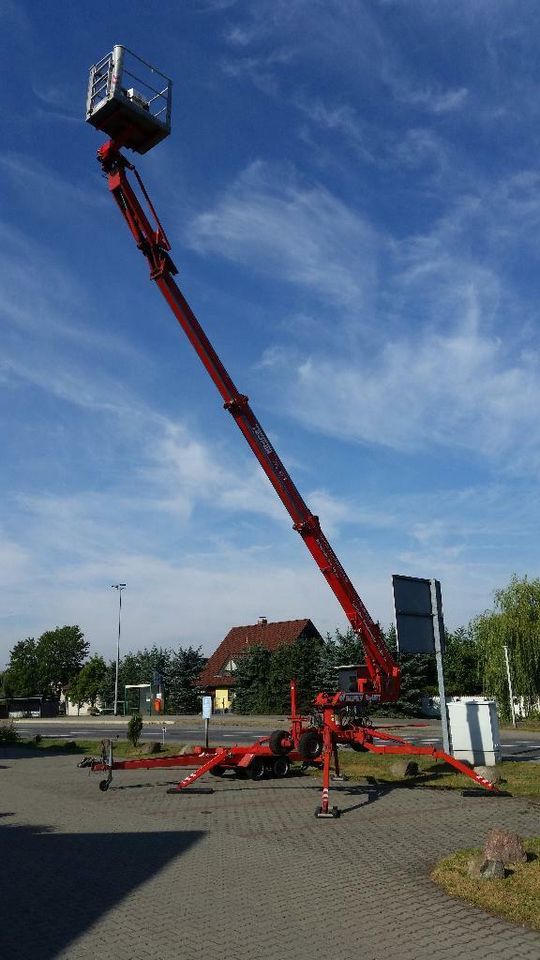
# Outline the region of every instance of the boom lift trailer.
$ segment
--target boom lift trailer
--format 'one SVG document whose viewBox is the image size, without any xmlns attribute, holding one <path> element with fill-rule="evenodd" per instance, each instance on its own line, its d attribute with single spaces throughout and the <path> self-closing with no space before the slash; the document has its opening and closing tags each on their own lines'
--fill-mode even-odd
<svg viewBox="0 0 540 960">
<path fill-rule="evenodd" d="M 321 691 L 313 701 L 320 727 L 307 730 L 291 704 L 291 730 L 274 732 L 266 747 L 277 756 L 299 752 L 301 758 L 309 762 L 321 758 L 323 773 L 322 799 L 316 815 L 324 818 L 338 815 L 337 808 L 329 809 L 329 790 L 332 759 L 339 776 L 338 748 L 339 744 L 380 754 L 426 755 L 443 760 L 475 781 L 483 790 L 498 794 L 497 787 L 451 756 L 429 747 L 416 746 L 372 726 L 364 717 L 370 703 L 397 701 L 399 694 L 400 670 L 386 646 L 380 629 L 369 613 L 320 527 L 319 518 L 310 511 L 250 406 L 248 398 L 238 390 L 175 281 L 178 271 L 170 255 L 171 246 L 137 169 L 119 150 L 126 147 L 143 154 L 170 132 L 171 83 L 161 73 L 135 57 L 138 62 L 167 83 L 158 89 L 150 82 L 144 87 L 133 70 L 124 81 L 127 54 L 134 57 L 125 47 L 115 46 L 111 53 L 91 69 L 87 109 L 87 122 L 113 137 L 100 147 L 97 154 L 112 194 L 134 240 L 149 265 L 150 278 L 159 289 L 221 395 L 224 408 L 230 413 L 292 519 L 293 529 L 298 532 L 337 599 L 353 629 L 363 644 L 365 662 L 357 667 L 354 688 L 330 694 Z M 130 766 L 174 766 L 167 757 L 149 761 L 111 761 L 112 768 L 126 769 Z M 215 754 L 199 766 L 191 782 L 227 759 Z M 145 101 L 139 91 L 127 84 L 134 82 L 155 93 Z M 134 176 L 147 209 L 141 203 L 128 178 L 128 172 Z M 256 754 L 255 746 L 241 749 Z M 161 111 L 151 112 L 156 102 Z M 188 777 L 175 790 L 187 784 Z M 231 764 L 242 769 L 241 762 Z M 199 764 L 204 755 L 197 754 Z"/>
</svg>

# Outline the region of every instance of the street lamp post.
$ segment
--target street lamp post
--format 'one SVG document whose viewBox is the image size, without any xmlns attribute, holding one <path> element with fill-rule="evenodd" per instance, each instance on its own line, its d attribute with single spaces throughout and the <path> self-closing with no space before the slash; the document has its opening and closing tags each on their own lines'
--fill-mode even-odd
<svg viewBox="0 0 540 960">
<path fill-rule="evenodd" d="M 122 591 L 122 590 L 126 588 L 125 582 L 111 585 L 112 589 L 117 589 L 119 597 L 118 635 L 117 640 L 116 660 L 115 681 L 114 713 L 114 717 L 118 715 L 118 693 L 119 671 L 120 646 L 121 626 Z"/>
</svg>

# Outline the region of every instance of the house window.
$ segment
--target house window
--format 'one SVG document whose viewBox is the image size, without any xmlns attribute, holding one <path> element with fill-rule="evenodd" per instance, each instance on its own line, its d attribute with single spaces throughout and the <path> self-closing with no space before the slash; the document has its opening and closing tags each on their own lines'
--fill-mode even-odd
<svg viewBox="0 0 540 960">
<path fill-rule="evenodd" d="M 232 658 L 227 660 L 220 670 L 218 675 L 232 675 L 236 671 L 237 667 L 236 662 Z"/>
</svg>

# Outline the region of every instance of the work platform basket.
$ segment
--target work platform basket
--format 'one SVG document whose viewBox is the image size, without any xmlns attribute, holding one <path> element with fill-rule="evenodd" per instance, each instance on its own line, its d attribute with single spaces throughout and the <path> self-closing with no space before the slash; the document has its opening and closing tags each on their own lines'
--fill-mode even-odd
<svg viewBox="0 0 540 960">
<path fill-rule="evenodd" d="M 112 51 L 90 69 L 85 120 L 121 145 L 143 154 L 170 134 L 170 125 L 172 90 L 172 81 L 155 68 L 121 45 L 115 45 Z"/>
</svg>

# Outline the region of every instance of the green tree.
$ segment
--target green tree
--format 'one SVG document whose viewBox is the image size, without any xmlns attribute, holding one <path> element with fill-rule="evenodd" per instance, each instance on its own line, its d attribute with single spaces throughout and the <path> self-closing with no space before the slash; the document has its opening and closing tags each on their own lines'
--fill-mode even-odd
<svg viewBox="0 0 540 960">
<path fill-rule="evenodd" d="M 383 634 L 388 649 L 399 664 L 401 671 L 400 695 L 397 701 L 381 705 L 370 712 L 375 714 L 417 717 L 422 714 L 421 703 L 423 697 L 437 684 L 437 680 L 435 656 L 431 654 L 398 654 L 395 626 L 391 625 Z"/>
<path fill-rule="evenodd" d="M 10 653 L 10 658 L 4 676 L 4 695 L 13 697 L 18 696 L 22 697 L 27 696 L 38 695 L 44 692 L 41 687 L 41 681 L 37 648 L 37 644 L 34 638 L 27 638 L 16 643 Z"/>
<path fill-rule="evenodd" d="M 103 658 L 98 655 L 94 655 L 83 667 L 78 675 L 69 685 L 69 699 L 80 708 L 81 704 L 88 701 L 92 707 L 95 707 L 101 691 L 103 682 L 107 674 L 107 666 Z"/>
<path fill-rule="evenodd" d="M 470 628 L 461 626 L 452 632 L 447 632 L 445 639 L 444 662 L 445 688 L 448 696 L 474 695 L 482 693 L 482 683 L 479 646 L 472 635 Z"/>
<path fill-rule="evenodd" d="M 156 673 L 162 677 L 166 713 L 196 713 L 199 709 L 200 692 L 197 685 L 197 681 L 206 661 L 199 648 L 190 647 L 173 650 L 155 646 L 126 654 L 119 662 L 119 699 L 123 701 L 125 684 L 152 683 Z M 99 697 L 109 705 L 113 703 L 115 680 L 115 661 L 110 661 L 106 666 L 99 688 Z"/>
<path fill-rule="evenodd" d="M 98 696 L 104 706 L 112 707 L 114 699 L 116 665 L 114 660 L 109 660 L 106 664 L 106 668 L 102 678 L 98 692 Z M 119 699 L 123 700 L 124 692 L 124 687 L 119 683 Z M 122 660 L 120 660 L 119 680 L 122 676 Z"/>
<path fill-rule="evenodd" d="M 514 575 L 507 586 L 494 592 L 494 609 L 486 611 L 471 622 L 470 631 L 479 649 L 482 676 L 485 694 L 496 698 L 502 717 L 510 717 L 510 708 L 505 666 L 504 645 L 508 647 L 515 696 L 523 698 L 526 712 L 536 708 L 540 690 L 540 579 L 529 580 L 527 576 L 521 579 Z"/>
<path fill-rule="evenodd" d="M 78 625 L 66 625 L 46 632 L 39 637 L 36 648 L 40 692 L 59 698 L 63 688 L 67 686 L 80 673 L 89 650 L 89 642 L 85 640 L 84 635 Z"/>
<path fill-rule="evenodd" d="M 198 712 L 200 703 L 200 692 L 198 684 L 198 678 L 207 660 L 201 653 L 201 647 L 196 649 L 190 646 L 186 649 L 180 648 L 175 652 L 171 652 L 167 673 L 164 677 L 165 699 L 166 710 L 170 713 L 187 714 Z"/>
<path fill-rule="evenodd" d="M 298 708 L 302 712 L 307 712 L 315 696 L 320 689 L 324 677 L 325 657 L 325 648 L 324 641 L 316 637 L 300 636 L 293 644 L 281 646 L 271 653 L 269 674 L 267 678 L 266 699 L 269 713 L 288 713 L 290 709 L 290 681 L 295 678 L 297 685 Z"/>
<path fill-rule="evenodd" d="M 235 696 L 235 712 L 243 714 L 264 714 L 270 712 L 268 692 L 268 680 L 270 672 L 272 654 L 266 648 L 258 646 L 252 646 L 237 661 Z"/>
<path fill-rule="evenodd" d="M 337 667 L 346 665 L 359 664 L 364 661 L 364 653 L 362 643 L 350 626 L 345 632 L 336 627 L 334 634 L 326 633 L 322 655 L 320 678 L 320 689 L 328 693 L 335 692 L 338 688 L 338 680 Z"/>
<path fill-rule="evenodd" d="M 171 656 L 170 651 L 164 648 L 158 647 L 154 644 L 151 649 L 145 648 L 135 652 L 129 652 L 120 660 L 119 669 L 118 697 L 119 701 L 124 701 L 125 686 L 130 684 L 153 683 L 154 674 L 157 672 L 164 676 L 168 673 Z M 112 704 L 114 698 L 115 676 L 115 664 L 113 661 L 109 666 L 106 677 L 106 681 L 109 692 L 105 698 L 106 702 Z M 131 704 L 128 700 L 128 709 Z"/>
<path fill-rule="evenodd" d="M 121 682 L 121 689 L 123 692 L 123 684 L 152 682 L 155 671 L 165 676 L 169 672 L 171 659 L 171 651 L 154 644 L 151 649 L 145 648 L 135 652 L 128 652 L 121 662 L 119 674 Z"/>
</svg>

